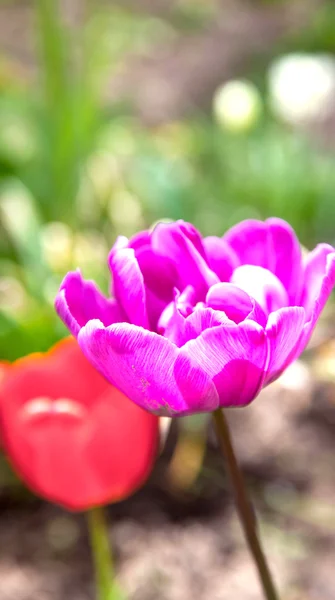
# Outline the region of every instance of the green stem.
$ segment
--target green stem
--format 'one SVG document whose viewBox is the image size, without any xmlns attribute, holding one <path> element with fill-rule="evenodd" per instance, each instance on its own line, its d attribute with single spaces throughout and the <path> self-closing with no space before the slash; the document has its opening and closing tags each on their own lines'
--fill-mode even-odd
<svg viewBox="0 0 335 600">
<path fill-rule="evenodd" d="M 117 600 L 119 596 L 114 583 L 113 568 L 113 563 L 109 543 L 107 528 L 105 520 L 104 509 L 101 507 L 97 507 L 88 511 L 87 515 L 90 538 L 95 571 L 97 594 L 97 600 Z"/>
<path fill-rule="evenodd" d="M 235 501 L 249 549 L 251 553 L 256 566 L 263 591 L 266 600 L 278 600 L 278 596 L 275 589 L 266 559 L 261 546 L 257 535 L 255 519 L 251 504 L 248 497 L 241 470 L 238 465 L 233 446 L 227 421 L 222 410 L 218 408 L 213 414 L 218 439 L 223 453 L 226 459 L 228 471 L 235 496 Z"/>
</svg>

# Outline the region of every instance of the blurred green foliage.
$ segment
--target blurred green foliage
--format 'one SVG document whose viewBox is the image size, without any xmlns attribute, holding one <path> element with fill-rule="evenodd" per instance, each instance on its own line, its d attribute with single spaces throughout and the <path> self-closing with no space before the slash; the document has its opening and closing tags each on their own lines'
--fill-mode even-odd
<svg viewBox="0 0 335 600">
<path fill-rule="evenodd" d="M 312 146 L 303 134 L 277 121 L 270 113 L 263 97 L 264 109 L 254 128 L 238 133 L 223 130 L 212 115 L 199 112 L 182 121 L 169 123 L 150 130 L 146 129 L 128 106 L 107 103 L 104 99 L 105 79 L 122 64 L 126 52 L 148 49 L 170 35 L 174 27 L 187 30 L 207 26 L 215 11 L 215 3 L 203 4 L 190 0 L 181 4 L 167 24 L 161 19 L 107 6 L 97 8 L 88 2 L 83 26 L 75 28 L 65 25 L 60 16 L 59 3 L 53 0 L 36 0 L 34 5 L 39 66 L 39 82 L 30 85 L 6 67 L 6 56 L 0 59 L 0 357 L 12 360 L 31 351 L 45 350 L 66 332 L 53 310 L 53 299 L 65 271 L 80 265 L 86 276 L 95 278 L 104 290 L 108 290 L 107 251 L 118 233 L 129 235 L 161 218 L 182 218 L 193 221 L 203 233 L 222 235 L 225 229 L 239 220 L 250 217 L 260 218 L 275 215 L 285 218 L 294 226 L 305 246 L 321 241 L 335 242 L 335 173 L 333 156 Z M 323 6 L 307 29 L 293 39 L 291 33 L 275 51 L 278 56 L 283 50 L 335 51 L 334 8 L 331 3 Z M 273 54 L 250 66 L 250 77 L 264 93 L 266 86 L 266 69 Z"/>
</svg>

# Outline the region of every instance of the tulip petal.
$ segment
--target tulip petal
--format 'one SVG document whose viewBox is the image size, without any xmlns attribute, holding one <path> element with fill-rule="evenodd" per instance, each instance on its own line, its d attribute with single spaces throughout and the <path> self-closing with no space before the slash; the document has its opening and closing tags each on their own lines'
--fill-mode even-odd
<svg viewBox="0 0 335 600">
<path fill-rule="evenodd" d="M 243 290 L 256 301 L 260 305 L 267 315 L 272 312 L 288 305 L 288 296 L 286 291 L 279 279 L 269 270 L 259 266 L 251 265 L 242 265 L 234 271 L 231 282 Z"/>
<path fill-rule="evenodd" d="M 185 317 L 182 313 L 178 308 L 176 301 L 172 301 L 162 312 L 159 320 L 157 329 L 158 333 L 162 335 L 169 340 L 179 347 L 184 344 L 184 339 Z"/>
<path fill-rule="evenodd" d="M 231 228 L 222 238 L 232 249 L 238 257 L 240 264 L 244 264 L 257 265 L 266 268 L 270 268 L 270 262 L 274 259 L 269 253 L 269 245 L 268 228 L 265 222 L 249 219 L 239 223 Z"/>
<path fill-rule="evenodd" d="M 194 310 L 197 303 L 196 300 L 196 292 L 192 286 L 187 286 L 181 294 L 175 289 L 175 302 L 178 309 L 182 315 L 186 317 L 190 315 Z"/>
<path fill-rule="evenodd" d="M 185 344 L 189 341 L 198 337 L 204 330 L 214 327 L 220 326 L 224 324 L 234 324 L 223 311 L 215 310 L 208 308 L 198 308 L 184 320 L 182 336 L 183 334 L 183 344 Z"/>
<path fill-rule="evenodd" d="M 181 233 L 187 238 L 189 239 L 192 244 L 196 249 L 201 256 L 205 259 L 206 257 L 205 249 L 204 249 L 202 237 L 198 230 L 190 223 L 186 222 L 180 219 L 177 223 Z"/>
<path fill-rule="evenodd" d="M 307 320 L 313 317 L 314 322 L 317 319 L 330 295 L 335 282 L 335 249 L 331 246 L 327 244 L 319 244 L 313 251 L 309 253 L 306 259 L 304 267 L 304 285 L 300 304 L 305 308 Z"/>
<path fill-rule="evenodd" d="M 303 278 L 302 258 L 300 245 L 293 229 L 283 220 L 276 218 L 271 218 L 266 221 L 248 220 L 242 222 L 230 229 L 223 238 L 228 243 L 238 256 L 241 264 L 257 265 L 268 269 L 278 277 L 288 294 L 290 304 L 295 304 L 300 295 Z"/>
<path fill-rule="evenodd" d="M 150 231 L 146 230 L 144 230 L 137 233 L 133 236 L 130 238 L 128 246 L 136 250 L 148 246 L 150 246 Z"/>
<path fill-rule="evenodd" d="M 85 355 L 96 368 L 112 383 L 138 405 L 152 413 L 170 416 L 188 414 L 194 405 L 201 410 L 207 410 L 218 402 L 215 388 L 207 374 L 203 372 L 200 366 L 195 366 L 185 359 L 177 380 L 173 371 L 178 360 L 179 349 L 167 339 L 138 327 L 127 324 L 119 324 L 106 329 L 97 321 L 92 321 L 81 330 L 78 339 L 80 345 Z"/>
<path fill-rule="evenodd" d="M 143 277 L 136 258 L 134 249 L 129 248 L 123 248 L 111 252 L 109 256 L 109 264 L 113 277 L 113 287 L 115 296 L 131 323 L 141 326 L 145 328 L 149 328 L 146 300 L 146 294 Z"/>
<path fill-rule="evenodd" d="M 335 284 L 335 249 L 326 244 L 319 244 L 308 256 L 305 265 L 305 283 L 301 301 L 306 313 L 306 322 L 299 343 L 295 349 L 294 354 L 291 360 L 298 358 L 308 344 L 318 319 L 330 295 Z"/>
<path fill-rule="evenodd" d="M 16 470 L 33 490 L 49 500 L 72 510 L 86 510 L 94 506 L 120 500 L 134 492 L 147 476 L 152 466 L 157 445 L 158 425 L 156 418 L 142 410 L 107 382 L 87 361 L 74 338 L 64 340 L 55 346 L 46 354 L 28 356 L 15 362 L 0 394 L 0 417 L 2 437 L 6 451 Z"/>
<path fill-rule="evenodd" d="M 110 251 L 109 259 L 110 259 L 110 255 L 114 254 L 116 251 L 130 247 L 129 246 L 129 240 L 126 236 L 120 235 L 118 235 Z"/>
<path fill-rule="evenodd" d="M 223 310 L 227 317 L 237 324 L 247 318 L 257 321 L 260 325 L 265 326 L 266 324 L 267 318 L 264 312 L 258 303 L 246 292 L 237 286 L 230 283 L 220 283 L 211 287 L 206 298 L 206 304 L 210 307 L 216 310 Z"/>
<path fill-rule="evenodd" d="M 305 310 L 301 307 L 286 307 L 272 313 L 269 317 L 266 330 L 269 346 L 269 359 L 265 384 L 276 379 L 281 373 L 295 358 L 295 351 L 300 342 L 305 322 Z"/>
<path fill-rule="evenodd" d="M 177 368 L 181 370 L 182 360 L 189 361 L 194 365 L 198 364 L 214 383 L 218 393 L 221 406 L 241 406 L 250 403 L 259 392 L 262 386 L 268 351 L 266 337 L 263 328 L 253 321 L 245 321 L 238 325 L 224 325 L 205 330 L 197 339 L 189 341 L 180 351 L 180 357 L 175 367 L 176 376 L 178 375 Z"/>
<path fill-rule="evenodd" d="M 143 277 L 146 293 L 146 302 L 150 327 L 153 331 L 157 331 L 157 323 L 161 314 L 164 310 L 167 304 L 172 301 L 173 295 L 173 290 L 178 280 L 178 278 L 175 266 L 170 258 L 158 254 L 152 250 L 151 246 L 147 244 L 139 247 L 135 251 L 135 255 L 141 272 Z"/>
<path fill-rule="evenodd" d="M 188 341 L 197 337 L 206 329 L 224 324 L 234 324 L 223 311 L 215 311 L 210 308 L 197 308 L 192 314 L 185 318 L 174 304 L 174 312 L 164 331 L 164 336 L 174 343 L 179 347 L 185 345 Z"/>
<path fill-rule="evenodd" d="M 292 227 L 286 221 L 276 218 L 269 218 L 266 222 L 269 229 L 269 233 L 271 237 L 272 246 L 275 257 L 275 264 L 273 272 L 282 283 L 288 294 L 290 304 L 296 304 L 301 292 L 303 281 L 303 271 L 301 247 L 298 239 Z"/>
<path fill-rule="evenodd" d="M 203 239 L 203 245 L 205 249 L 207 261 L 212 271 L 218 275 L 221 282 L 229 281 L 234 269 L 239 265 L 239 260 L 236 254 L 229 244 L 224 239 L 214 236 L 210 236 Z"/>
<path fill-rule="evenodd" d="M 218 277 L 209 267 L 204 257 L 204 251 L 202 248 L 201 239 L 197 231 L 192 227 L 192 231 L 186 230 L 183 223 L 178 222 L 170 224 L 161 223 L 157 225 L 152 233 L 152 247 L 155 252 L 167 257 L 171 257 L 177 267 L 178 277 L 177 286 L 181 292 L 189 285 L 193 286 L 199 295 L 198 299 L 201 300 L 211 285 L 218 282 Z"/>
<path fill-rule="evenodd" d="M 143 276 L 145 285 L 160 299 L 166 302 L 170 302 L 173 297 L 173 290 L 176 285 L 178 278 L 175 266 L 170 258 L 158 254 L 149 247 L 145 247 L 136 252 L 136 258 Z"/>
<path fill-rule="evenodd" d="M 115 299 L 107 299 L 100 291 L 97 287 L 94 282 L 84 280 L 79 270 L 75 272 L 69 272 L 65 277 L 61 285 L 55 301 L 55 307 L 58 314 L 71 333 L 76 337 L 80 329 L 91 319 L 98 319 L 106 326 L 116 322 L 123 321 L 125 317 L 118 303 Z"/>
</svg>

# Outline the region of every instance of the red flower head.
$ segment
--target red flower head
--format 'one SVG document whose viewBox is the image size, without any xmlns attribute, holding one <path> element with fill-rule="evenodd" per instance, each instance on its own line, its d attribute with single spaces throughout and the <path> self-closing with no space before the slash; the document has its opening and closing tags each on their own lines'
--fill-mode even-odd
<svg viewBox="0 0 335 600">
<path fill-rule="evenodd" d="M 84 510 L 94 506 L 117 501 L 130 495 L 144 482 L 152 467 L 155 457 L 158 438 L 158 419 L 132 403 L 128 398 L 105 380 L 90 364 L 84 356 L 75 340 L 67 339 L 59 343 L 46 354 L 34 354 L 19 360 L 9 367 L 6 377 L 0 389 L 0 412 L 1 436 L 5 450 L 17 471 L 30 488 L 42 496 L 71 510 Z"/>
</svg>

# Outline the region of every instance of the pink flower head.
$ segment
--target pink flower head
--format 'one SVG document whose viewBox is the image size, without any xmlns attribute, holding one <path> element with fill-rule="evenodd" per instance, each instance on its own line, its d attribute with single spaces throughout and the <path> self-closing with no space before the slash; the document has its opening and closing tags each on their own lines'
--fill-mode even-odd
<svg viewBox="0 0 335 600">
<path fill-rule="evenodd" d="M 247 220 L 233 227 L 222 238 L 212 237 L 203 238 L 193 226 L 182 221 L 158 224 L 153 230 L 139 233 L 130 240 L 119 238 L 110 252 L 109 263 L 113 278 L 113 299 L 106 299 L 92 282 L 83 280 L 79 271 L 68 273 L 62 284 L 56 300 L 57 313 L 76 337 L 86 357 L 109 381 L 140 406 L 153 413 L 177 416 L 212 410 L 222 407 L 246 405 L 254 399 L 263 387 L 278 377 L 283 371 L 304 349 L 335 283 L 335 249 L 328 245 L 320 244 L 303 259 L 297 236 L 286 222 L 276 218 L 265 221 Z"/>
</svg>

